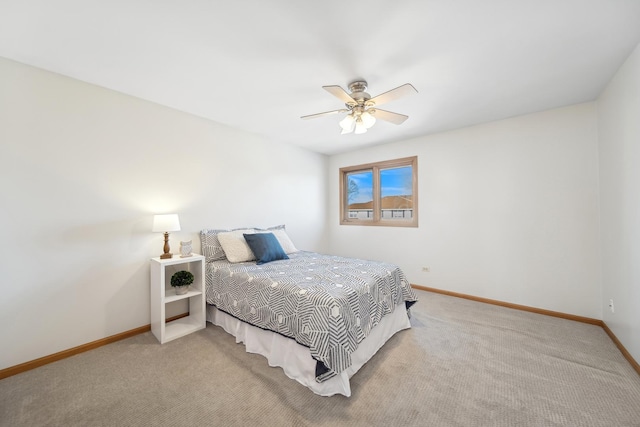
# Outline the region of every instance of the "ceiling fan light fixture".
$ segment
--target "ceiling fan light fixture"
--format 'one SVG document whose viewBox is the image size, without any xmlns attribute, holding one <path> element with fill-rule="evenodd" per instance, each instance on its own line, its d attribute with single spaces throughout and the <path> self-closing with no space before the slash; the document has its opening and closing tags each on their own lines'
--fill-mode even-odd
<svg viewBox="0 0 640 427">
<path fill-rule="evenodd" d="M 363 122 L 363 121 L 360 117 L 356 120 L 355 125 L 355 134 L 362 134 L 367 132 L 367 128 Z"/>
<path fill-rule="evenodd" d="M 353 132 L 354 129 L 356 124 L 356 120 L 352 114 L 349 114 L 339 122 L 340 126 L 343 129 L 342 134 L 349 133 Z"/>
<path fill-rule="evenodd" d="M 374 116 L 368 111 L 366 111 L 362 113 L 360 117 L 363 124 L 367 129 L 372 127 L 375 124 L 376 120 Z"/>
</svg>

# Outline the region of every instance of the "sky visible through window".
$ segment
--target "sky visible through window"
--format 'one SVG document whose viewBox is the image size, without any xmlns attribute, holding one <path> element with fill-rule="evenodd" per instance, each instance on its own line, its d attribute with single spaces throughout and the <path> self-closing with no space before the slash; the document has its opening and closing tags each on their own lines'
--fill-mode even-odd
<svg viewBox="0 0 640 427">
<path fill-rule="evenodd" d="M 405 166 L 396 168 L 384 169 L 380 171 L 381 187 L 381 197 L 403 195 L 412 195 L 412 166 Z M 373 200 L 373 182 L 372 184 L 373 175 L 371 171 L 364 171 L 347 174 L 349 181 L 355 183 L 355 187 L 350 184 L 349 193 L 349 203 L 364 203 Z"/>
</svg>

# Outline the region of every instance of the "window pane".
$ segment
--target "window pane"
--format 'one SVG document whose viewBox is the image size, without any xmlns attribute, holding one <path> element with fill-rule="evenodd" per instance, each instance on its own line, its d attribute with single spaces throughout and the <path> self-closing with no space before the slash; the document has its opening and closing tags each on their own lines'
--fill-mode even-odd
<svg viewBox="0 0 640 427">
<path fill-rule="evenodd" d="M 404 166 L 395 168 L 381 169 L 380 174 L 381 208 L 381 219 L 386 220 L 412 220 L 413 216 L 413 187 L 412 166 Z"/>
<path fill-rule="evenodd" d="M 418 160 L 416 156 L 345 167 L 340 168 L 340 225 L 347 225 L 385 226 L 402 227 L 418 227 L 418 195 L 417 191 L 418 179 Z"/>
<path fill-rule="evenodd" d="M 349 219 L 373 220 L 373 174 L 372 170 L 347 173 L 345 183 L 345 192 L 347 199 L 348 210 L 347 215 Z"/>
</svg>

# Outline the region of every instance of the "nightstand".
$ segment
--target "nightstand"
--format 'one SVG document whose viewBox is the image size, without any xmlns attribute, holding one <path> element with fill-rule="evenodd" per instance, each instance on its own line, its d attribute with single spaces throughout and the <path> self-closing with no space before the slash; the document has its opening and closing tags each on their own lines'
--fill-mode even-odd
<svg viewBox="0 0 640 427">
<path fill-rule="evenodd" d="M 182 258 L 178 256 L 168 259 L 161 259 L 157 257 L 151 259 L 151 281 L 150 288 L 151 322 L 151 331 L 162 344 L 181 337 L 206 327 L 204 286 L 205 276 L 205 256 L 194 254 L 189 257 Z M 172 274 L 180 270 L 188 270 L 194 275 L 194 280 L 188 293 L 178 296 L 170 284 Z M 166 304 L 184 299 L 188 299 L 189 312 L 188 316 L 166 323 Z"/>
</svg>

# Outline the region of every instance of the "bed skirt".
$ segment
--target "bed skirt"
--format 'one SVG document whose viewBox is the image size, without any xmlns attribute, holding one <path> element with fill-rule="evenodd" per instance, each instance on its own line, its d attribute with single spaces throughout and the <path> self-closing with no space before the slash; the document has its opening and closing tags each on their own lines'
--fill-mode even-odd
<svg viewBox="0 0 640 427">
<path fill-rule="evenodd" d="M 381 348 L 388 339 L 401 330 L 411 328 L 404 301 L 392 313 L 382 318 L 381 322 L 373 329 L 368 337 L 361 342 L 357 350 L 351 355 L 352 365 L 344 371 L 333 377 L 323 382 L 316 382 L 316 362 L 311 356 L 309 348 L 302 346 L 293 340 L 276 333 L 264 330 L 241 321 L 219 310 L 215 306 L 207 305 L 207 321 L 221 327 L 227 332 L 235 337 L 237 343 L 244 343 L 247 352 L 260 354 L 266 358 L 270 367 L 281 367 L 287 376 L 307 387 L 316 394 L 323 396 L 329 396 L 340 394 L 349 397 L 351 392 L 349 379 Z"/>
</svg>

